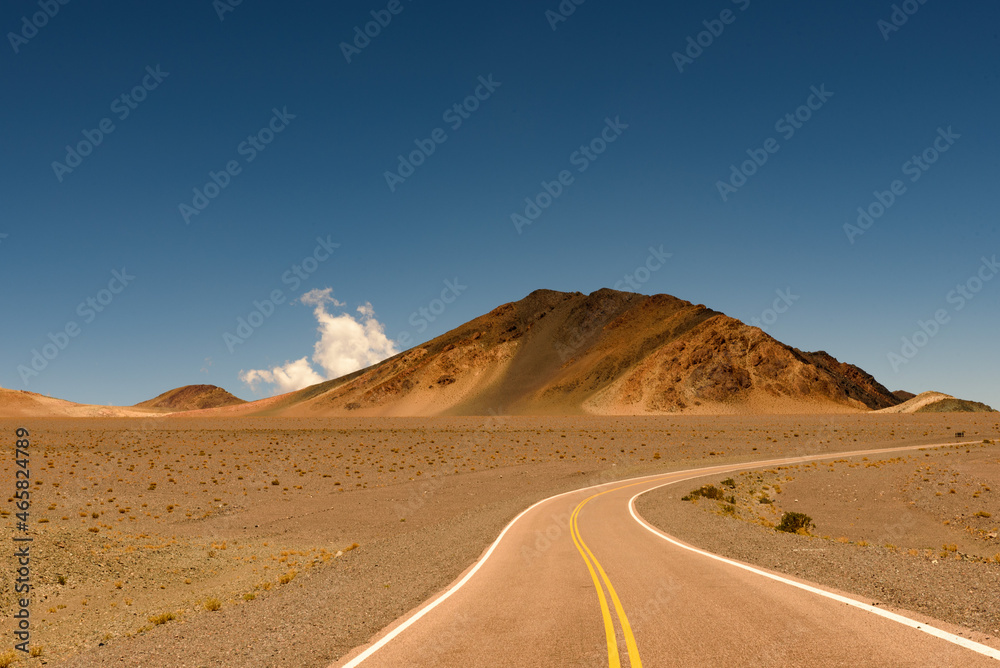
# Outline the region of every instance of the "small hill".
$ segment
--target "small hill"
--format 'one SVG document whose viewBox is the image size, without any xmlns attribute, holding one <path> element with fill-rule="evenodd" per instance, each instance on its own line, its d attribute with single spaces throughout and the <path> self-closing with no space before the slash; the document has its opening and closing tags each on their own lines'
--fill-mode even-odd
<svg viewBox="0 0 1000 668">
<path fill-rule="evenodd" d="M 184 411 L 218 408 L 248 403 L 223 389 L 213 385 L 189 385 L 168 391 L 153 399 L 136 404 L 135 408 L 159 409 L 179 412 Z"/>
<path fill-rule="evenodd" d="M 997 412 L 994 408 L 982 403 L 954 398 L 946 398 L 924 406 L 916 411 L 917 413 L 966 412 Z"/>
<path fill-rule="evenodd" d="M 44 418 L 67 417 L 135 417 L 147 415 L 147 412 L 131 408 L 81 404 L 54 398 L 28 391 L 0 388 L 0 417 L 11 418 Z"/>
<path fill-rule="evenodd" d="M 905 402 L 918 396 L 914 393 L 902 390 L 893 391 L 893 395 L 897 397 L 900 401 Z"/>
<path fill-rule="evenodd" d="M 938 392 L 924 392 L 896 406 L 877 411 L 883 413 L 905 413 L 909 414 L 922 413 L 970 412 L 996 412 L 992 407 L 982 403 L 958 399 L 950 395 Z"/>
</svg>

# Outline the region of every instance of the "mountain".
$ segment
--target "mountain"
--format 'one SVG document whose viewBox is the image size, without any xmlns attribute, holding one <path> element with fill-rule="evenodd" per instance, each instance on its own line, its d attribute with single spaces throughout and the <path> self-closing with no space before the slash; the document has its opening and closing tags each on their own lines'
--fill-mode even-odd
<svg viewBox="0 0 1000 668">
<path fill-rule="evenodd" d="M 911 392 L 905 391 L 903 390 L 893 391 L 893 395 L 897 397 L 900 401 L 905 402 L 910 400 L 917 396 L 917 395 Z"/>
<path fill-rule="evenodd" d="M 879 411 L 886 413 L 934 413 L 957 412 L 996 412 L 992 407 L 982 403 L 959 399 L 947 394 L 936 392 L 924 392 L 896 406 Z"/>
<path fill-rule="evenodd" d="M 162 409 L 174 412 L 215 408 L 245 404 L 244 400 L 238 398 L 223 389 L 213 385 L 188 385 L 168 391 L 153 399 L 136 404 L 135 408 Z"/>
<path fill-rule="evenodd" d="M 997 411 L 988 405 L 978 402 L 968 400 L 964 400 L 952 397 L 948 397 L 939 401 L 931 403 L 917 410 L 918 413 L 946 413 L 969 412 L 976 413 L 987 412 L 992 413 Z"/>
<path fill-rule="evenodd" d="M 136 417 L 149 414 L 136 409 L 108 406 L 79 404 L 31 392 L 0 388 L 0 417 L 13 418 L 97 417 Z"/>
<path fill-rule="evenodd" d="M 603 289 L 590 294 L 538 290 L 519 301 L 505 304 L 432 340 L 365 369 L 294 392 L 248 403 L 211 384 L 180 387 L 129 408 L 79 405 L 31 393 L 0 389 L 0 416 L 107 416 L 180 414 L 186 417 L 238 416 L 249 415 L 303 417 L 354 416 L 515 415 L 763 414 L 776 413 L 896 412 L 992 410 L 987 406 L 937 393 L 925 393 L 903 402 L 908 393 L 893 393 L 860 368 L 838 360 L 825 352 L 805 352 L 781 343 L 760 330 L 711 309 L 667 295 L 646 295 Z"/>
<path fill-rule="evenodd" d="M 0 417 L 27 418 L 92 417 L 161 417 L 166 413 L 240 405 L 246 403 L 220 388 L 209 385 L 194 385 L 171 390 L 151 400 L 129 407 L 80 404 L 50 397 L 32 392 L 0 388 Z"/>
<path fill-rule="evenodd" d="M 666 295 L 649 296 L 603 289 L 589 295 L 538 290 L 519 301 L 506 304 L 443 335 L 361 371 L 286 395 L 200 414 L 255 414 L 301 416 L 373 415 L 398 416 L 513 414 L 801 413 L 866 411 L 896 406 L 901 401 L 862 369 L 840 362 L 825 352 L 807 353 L 780 343 L 760 330 L 711 309 Z"/>
</svg>

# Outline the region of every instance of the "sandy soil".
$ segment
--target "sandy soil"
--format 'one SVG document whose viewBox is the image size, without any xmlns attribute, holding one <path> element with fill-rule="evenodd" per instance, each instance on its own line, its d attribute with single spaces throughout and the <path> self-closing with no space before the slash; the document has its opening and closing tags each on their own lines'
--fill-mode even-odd
<svg viewBox="0 0 1000 668">
<path fill-rule="evenodd" d="M 995 637 L 1000 634 L 1000 609 L 995 603 L 1000 584 L 1000 442 L 914 452 L 908 455 L 844 459 L 746 472 L 732 476 L 714 476 L 657 490 L 638 500 L 636 509 L 654 525 L 692 544 L 717 553 L 858 595 L 873 602 L 914 611 Z M 805 513 L 814 524 L 807 532 L 791 534 L 775 530 L 785 512 Z M 721 490 L 724 498 L 717 501 L 690 493 L 706 484 Z"/>
<path fill-rule="evenodd" d="M 746 459 L 943 441 L 962 429 L 972 439 L 1000 437 L 999 416 L 970 414 L 958 416 L 833 416 L 569 418 L 298 419 L 165 420 L 161 419 L 0 420 L 13 452 L 14 429 L 20 425 L 32 431 L 33 573 L 36 582 L 32 641 L 44 652 L 23 665 L 326 666 L 446 585 L 471 564 L 511 518 L 534 501 L 562 491 L 634 475 Z M 0 580 L 0 608 L 8 615 L 13 601 L 11 578 Z M 13 495 L 13 457 L 3 457 L 0 468 Z M 690 504 L 671 500 L 680 509 L 727 521 Z M 732 519 L 741 531 L 774 531 Z M 15 521 L 8 504 L 1 519 L 10 531 Z M 13 619 L 2 618 L 0 632 L 9 639 Z M 157 625 L 152 619 L 167 613 L 175 617 Z M 963 544 L 959 553 L 977 554 Z"/>
</svg>

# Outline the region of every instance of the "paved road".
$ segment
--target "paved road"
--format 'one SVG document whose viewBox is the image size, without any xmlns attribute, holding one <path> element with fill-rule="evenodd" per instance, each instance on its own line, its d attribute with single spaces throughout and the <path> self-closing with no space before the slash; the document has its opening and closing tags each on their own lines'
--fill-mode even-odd
<svg viewBox="0 0 1000 668">
<path fill-rule="evenodd" d="M 597 668 L 687 666 L 999 666 L 1000 652 L 868 605 L 842 595 L 832 599 L 821 590 L 713 556 L 671 540 L 643 522 L 631 506 L 635 496 L 665 484 L 701 476 L 822 458 L 812 457 L 700 469 L 613 483 L 550 498 L 535 505 L 512 522 L 479 562 L 447 590 L 386 629 L 373 643 L 352 653 L 337 665 L 364 668 L 414 666 L 585 666 Z M 832 454 L 834 458 L 902 450 L 898 449 Z"/>
</svg>

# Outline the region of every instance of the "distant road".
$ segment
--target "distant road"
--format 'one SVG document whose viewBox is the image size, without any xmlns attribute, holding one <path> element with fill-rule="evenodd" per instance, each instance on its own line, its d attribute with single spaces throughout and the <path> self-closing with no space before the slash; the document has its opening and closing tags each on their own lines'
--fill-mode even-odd
<svg viewBox="0 0 1000 668">
<path fill-rule="evenodd" d="M 457 666 L 584 666 L 596 668 L 683 666 L 999 666 L 1000 651 L 850 597 L 698 550 L 651 527 L 634 511 L 634 498 L 654 488 L 699 477 L 808 461 L 939 447 L 909 446 L 710 467 L 619 481 L 555 496 L 537 503 L 513 520 L 483 556 L 448 589 L 384 630 L 371 644 L 356 650 L 337 665 L 346 667 Z"/>
</svg>

